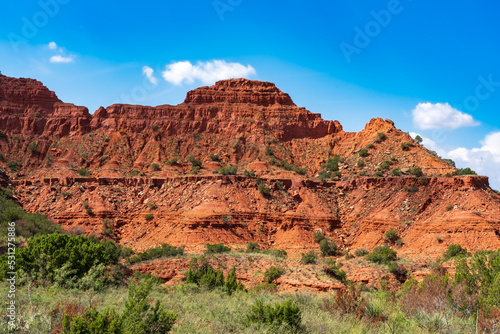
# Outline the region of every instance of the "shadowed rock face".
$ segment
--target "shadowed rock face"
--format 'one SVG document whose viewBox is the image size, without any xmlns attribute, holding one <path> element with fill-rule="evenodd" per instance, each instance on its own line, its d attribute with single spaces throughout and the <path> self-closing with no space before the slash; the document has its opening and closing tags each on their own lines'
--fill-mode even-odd
<svg viewBox="0 0 500 334">
<path fill-rule="evenodd" d="M 66 228 L 81 227 L 88 233 L 100 233 L 104 217 L 112 220 L 116 240 L 139 251 L 166 242 L 175 245 L 186 245 L 189 250 L 199 251 L 207 242 L 221 242 L 241 248 L 249 241 L 259 242 L 263 247 L 284 249 L 293 255 L 306 250 L 319 249 L 311 235 L 321 229 L 342 248 L 372 248 L 383 243 L 384 233 L 394 227 L 401 235 L 405 243 L 399 251 L 414 257 L 440 254 L 449 244 L 457 243 L 472 250 L 500 248 L 500 196 L 489 189 L 487 177 L 442 177 L 455 169 L 415 142 L 410 136 L 396 128 L 392 121 L 374 117 L 360 133 L 344 132 L 339 122 L 322 120 L 321 116 L 295 105 L 288 94 L 282 92 L 272 83 L 241 79 L 223 80 L 210 87 L 202 87 L 189 92 L 184 102 L 176 106 L 164 105 L 154 107 L 116 104 L 89 114 L 87 108 L 64 103 L 38 81 L 0 76 L 0 151 L 5 156 L 0 165 L 9 173 L 17 197 L 26 210 L 43 212 Z M 337 180 L 322 182 L 316 177 L 327 161 L 336 155 L 344 158 L 337 164 L 342 176 Z M 251 169 L 269 187 L 270 195 L 265 197 L 259 190 L 256 178 L 244 174 Z M 225 176 L 218 174 L 220 167 L 237 166 L 237 175 Z M 419 166 L 427 177 L 421 179 L 411 176 L 410 170 Z M 81 205 L 87 200 L 94 214 L 89 217 Z M 398 167 L 404 174 L 400 177 L 392 177 L 391 171 Z M 90 175 L 86 178 L 78 175 L 77 169 L 85 169 Z M 192 165 L 201 162 L 201 168 L 195 176 Z M 381 177 L 364 177 L 359 174 L 372 175 L 381 170 Z M 17 162 L 18 169 L 7 167 L 8 162 Z M 306 168 L 306 176 L 295 173 L 301 168 Z M 144 219 L 149 212 L 155 216 L 153 220 Z M 408 150 L 402 150 L 401 143 L 409 143 Z M 366 149 L 367 156 L 360 157 L 361 149 Z M 152 211 L 151 202 L 158 207 Z"/>
</svg>

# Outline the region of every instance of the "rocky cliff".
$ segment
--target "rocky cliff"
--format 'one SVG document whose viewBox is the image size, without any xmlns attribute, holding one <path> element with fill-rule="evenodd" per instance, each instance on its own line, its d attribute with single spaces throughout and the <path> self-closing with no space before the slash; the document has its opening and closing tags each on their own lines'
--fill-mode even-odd
<svg viewBox="0 0 500 334">
<path fill-rule="evenodd" d="M 458 243 L 472 250 L 500 248 L 500 196 L 489 188 L 487 176 L 449 177 L 455 168 L 418 144 L 407 134 L 397 129 L 390 120 L 373 119 L 358 133 L 344 132 L 339 122 L 323 120 L 320 116 L 295 105 L 289 96 L 271 83 L 237 79 L 221 81 L 210 87 L 202 87 L 189 92 L 184 102 L 178 106 L 163 105 L 155 107 L 117 105 L 101 108 L 91 115 L 86 108 L 64 103 L 38 81 L 0 76 L 0 149 L 2 156 L 1 166 L 8 172 L 18 198 L 26 210 L 43 212 L 68 229 L 81 229 L 87 233 L 101 234 L 105 217 L 111 222 L 112 238 L 139 251 L 166 242 L 198 251 L 208 242 L 223 242 L 234 247 L 243 247 L 249 241 L 259 242 L 263 247 L 284 249 L 293 254 L 318 247 L 311 238 L 315 231 L 322 230 L 343 249 L 371 248 L 383 243 L 384 233 L 394 227 L 402 237 L 401 252 L 416 256 L 441 253 L 450 243 Z M 415 177 L 414 168 L 421 168 L 423 176 Z"/>
</svg>

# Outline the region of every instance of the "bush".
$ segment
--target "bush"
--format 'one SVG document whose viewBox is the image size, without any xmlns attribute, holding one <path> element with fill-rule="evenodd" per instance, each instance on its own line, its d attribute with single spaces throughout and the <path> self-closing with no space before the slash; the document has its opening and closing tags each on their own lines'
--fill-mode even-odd
<svg viewBox="0 0 500 334">
<path fill-rule="evenodd" d="M 408 151 L 410 149 L 408 144 L 406 142 L 402 142 L 401 145 L 400 144 L 402 150 L 404 151 Z"/>
<path fill-rule="evenodd" d="M 202 163 L 200 159 L 194 158 L 192 155 L 188 157 L 188 161 L 191 163 L 192 167 L 197 167 L 201 168 L 202 167 Z"/>
<path fill-rule="evenodd" d="M 420 142 L 421 144 L 423 140 L 421 136 L 419 135 L 418 135 L 414 138 L 416 142 L 420 144 Z"/>
<path fill-rule="evenodd" d="M 99 333 L 112 334 L 118 334 L 122 333 L 122 323 L 120 317 L 115 314 L 114 310 L 105 309 L 102 313 L 93 308 L 84 312 L 84 314 L 71 317 L 70 314 L 65 314 L 62 323 L 62 334 L 85 333 L 98 333 L 95 331 L 99 329 Z"/>
<path fill-rule="evenodd" d="M 297 306 L 289 299 L 282 303 L 283 304 L 277 303 L 273 305 L 269 304 L 264 305 L 263 301 L 260 298 L 252 307 L 250 312 L 247 316 L 247 321 L 250 323 L 262 323 L 270 327 L 273 332 L 277 332 L 280 327 L 284 326 L 293 330 L 293 332 L 299 332 L 301 329 L 301 313 L 299 307 Z M 280 333 L 283 330 L 279 330 Z"/>
<path fill-rule="evenodd" d="M 256 253 L 260 251 L 260 245 L 256 242 L 248 242 L 246 252 L 249 253 Z"/>
<path fill-rule="evenodd" d="M 339 162 L 343 163 L 346 160 L 338 155 L 334 155 L 334 157 L 328 159 L 326 164 L 322 167 L 326 170 L 331 171 L 338 171 L 339 169 Z"/>
<path fill-rule="evenodd" d="M 401 238 L 394 228 L 391 228 L 390 230 L 385 233 L 385 241 L 393 244 L 398 240 Z"/>
<path fill-rule="evenodd" d="M 320 231 L 316 231 L 313 235 L 313 238 L 315 242 L 320 243 L 324 238 L 325 240 L 325 235 L 324 233 Z"/>
<path fill-rule="evenodd" d="M 381 170 L 377 170 L 374 174 L 374 176 L 379 177 L 383 177 L 384 175 L 383 171 Z"/>
<path fill-rule="evenodd" d="M 453 175 L 459 175 L 457 176 L 466 175 L 477 175 L 477 173 L 469 168 L 469 167 L 462 169 L 458 169 L 453 172 Z"/>
<path fill-rule="evenodd" d="M 156 210 L 158 206 L 157 205 L 157 204 L 153 202 L 149 202 L 148 205 L 149 209 L 152 210 Z"/>
<path fill-rule="evenodd" d="M 413 185 L 405 190 L 409 191 L 407 192 L 412 194 L 418 192 L 419 190 L 419 188 L 415 185 Z"/>
<path fill-rule="evenodd" d="M 174 158 L 170 160 L 166 163 L 166 165 L 171 166 L 175 164 L 177 164 L 178 160 L 177 158 Z"/>
<path fill-rule="evenodd" d="M 270 194 L 271 189 L 268 187 L 266 185 L 262 180 L 258 185 L 258 189 L 261 194 L 266 197 L 268 197 Z"/>
<path fill-rule="evenodd" d="M 84 168 L 81 168 L 77 170 L 77 171 L 80 176 L 84 176 L 85 177 L 89 176 L 89 172 Z"/>
<path fill-rule="evenodd" d="M 340 265 L 337 265 L 335 261 L 333 259 L 329 259 L 323 269 L 323 270 L 327 275 L 336 279 L 342 282 L 346 282 L 346 272 L 340 269 Z"/>
<path fill-rule="evenodd" d="M 213 154 L 211 152 L 210 157 L 211 160 L 216 162 L 220 160 L 220 159 L 219 155 Z"/>
<path fill-rule="evenodd" d="M 390 167 L 392 163 L 392 162 L 387 160 L 383 162 L 382 162 L 379 168 L 382 170 L 386 170 L 390 169 Z"/>
<path fill-rule="evenodd" d="M 198 174 L 200 169 L 201 169 L 200 166 L 192 166 L 191 171 L 192 174 Z"/>
<path fill-rule="evenodd" d="M 163 257 L 176 257 L 180 256 L 184 254 L 184 247 L 175 247 L 165 243 L 164 243 L 159 247 L 151 248 L 128 259 L 129 264 L 133 264 Z"/>
<path fill-rule="evenodd" d="M 385 140 L 386 138 L 386 134 L 382 132 L 381 132 L 377 134 L 377 142 L 380 142 Z"/>
<path fill-rule="evenodd" d="M 369 251 L 363 248 L 359 248 L 361 249 L 356 249 L 355 254 L 357 257 L 361 257 L 366 255 L 369 254 Z"/>
<path fill-rule="evenodd" d="M 0 131 L 0 138 L 4 138 L 5 137 L 5 133 L 2 131 Z"/>
<path fill-rule="evenodd" d="M 320 249 L 323 256 L 335 256 L 338 251 L 338 247 L 335 242 L 327 240 L 328 239 L 322 239 L 320 243 Z"/>
<path fill-rule="evenodd" d="M 215 271 L 204 257 L 198 258 L 192 258 L 189 264 L 189 269 L 186 275 L 186 283 L 190 283 L 198 285 L 210 290 L 217 288 L 221 288 L 230 295 L 235 291 L 244 289 L 243 285 L 237 280 L 235 267 L 233 265 L 232 269 L 225 280 L 222 270 Z"/>
<path fill-rule="evenodd" d="M 151 169 L 154 171 L 159 171 L 160 169 L 160 165 L 158 163 L 154 163 L 151 165 Z"/>
<path fill-rule="evenodd" d="M 418 177 L 420 177 L 424 175 L 421 168 L 420 167 L 416 167 L 412 169 L 410 169 L 410 173 L 415 176 Z"/>
<path fill-rule="evenodd" d="M 367 260 L 377 263 L 382 264 L 388 264 L 396 260 L 397 259 L 397 255 L 396 251 L 392 250 L 388 245 L 381 245 L 383 246 L 378 246 L 370 253 L 366 255 Z"/>
<path fill-rule="evenodd" d="M 12 172 L 14 172 L 18 171 L 19 167 L 20 167 L 18 163 L 14 161 L 9 161 L 7 164 L 7 165 Z"/>
<path fill-rule="evenodd" d="M 130 171 L 129 174 L 129 175 L 133 177 L 133 176 L 137 176 L 140 172 L 139 170 L 134 169 Z"/>
<path fill-rule="evenodd" d="M 264 275 L 264 281 L 268 283 L 272 283 L 283 275 L 285 271 L 284 268 L 274 266 L 267 269 Z"/>
<path fill-rule="evenodd" d="M 37 150 L 38 148 L 37 143 L 33 142 L 28 145 L 28 149 L 32 152 L 38 151 Z"/>
<path fill-rule="evenodd" d="M 293 171 L 296 173 L 300 175 L 306 175 L 307 173 L 307 169 L 305 168 L 301 168 L 295 167 L 294 166 Z"/>
<path fill-rule="evenodd" d="M 265 154 L 269 156 L 274 156 L 275 151 L 274 147 L 270 146 L 266 146 L 265 150 Z"/>
<path fill-rule="evenodd" d="M 459 256 L 463 256 L 468 254 L 467 250 L 462 247 L 461 245 L 456 244 L 452 244 L 450 245 L 449 245 L 446 252 L 444 253 L 443 258 L 446 260 Z"/>
<path fill-rule="evenodd" d="M 86 209 L 86 214 L 90 216 L 94 215 L 93 214 L 93 211 L 90 207 Z"/>
<path fill-rule="evenodd" d="M 316 264 L 317 258 L 317 256 L 315 252 L 314 251 L 310 251 L 306 253 L 301 253 L 302 258 L 301 259 L 301 263 L 306 264 Z"/>
<path fill-rule="evenodd" d="M 333 304 L 328 298 L 324 302 L 323 308 L 328 309 L 326 310 L 332 309 L 336 310 L 342 314 L 354 314 L 358 319 L 362 318 L 365 314 L 367 303 L 365 299 L 362 295 L 362 288 L 363 287 L 359 286 L 352 285 L 347 288 L 338 290 L 335 294 Z"/>
<path fill-rule="evenodd" d="M 361 160 L 358 160 L 357 164 L 358 168 L 359 166 L 360 168 L 365 166 L 365 161 L 363 159 L 359 159 Z"/>
<path fill-rule="evenodd" d="M 285 250 L 275 249 L 271 249 L 267 250 L 263 250 L 262 253 L 264 254 L 268 254 L 275 257 L 281 258 L 285 258 L 287 257 L 287 253 Z"/>
<path fill-rule="evenodd" d="M 327 181 L 327 180 L 332 178 L 332 172 L 327 171 L 323 170 L 318 173 L 318 178 L 323 182 Z"/>
<path fill-rule="evenodd" d="M 367 149 L 365 148 L 361 149 L 359 152 L 359 156 L 363 157 L 367 157 L 369 154 Z"/>
<path fill-rule="evenodd" d="M 255 177 L 255 174 L 253 170 L 251 170 L 249 171 L 245 169 L 244 172 L 244 176 L 247 177 Z"/>
<path fill-rule="evenodd" d="M 235 166 L 230 166 L 228 167 L 223 167 L 218 170 L 218 173 L 222 175 L 236 175 L 237 173 L 237 167 Z"/>
<path fill-rule="evenodd" d="M 389 270 L 395 277 L 400 283 L 404 283 L 408 278 L 408 274 L 409 274 L 408 270 L 402 265 L 394 263 L 390 263 L 388 268 Z"/>
<path fill-rule="evenodd" d="M 401 172 L 400 168 L 394 168 L 391 172 L 392 175 L 395 176 L 401 176 L 402 173 Z"/>
<path fill-rule="evenodd" d="M 454 167 L 456 167 L 456 166 L 455 162 L 451 159 L 442 159 L 443 161 L 450 165 Z"/>
<path fill-rule="evenodd" d="M 207 243 L 206 246 L 207 250 L 206 248 L 205 254 L 210 254 L 221 253 L 230 252 L 231 250 L 231 248 L 226 246 L 222 243 L 212 244 Z"/>
<path fill-rule="evenodd" d="M 150 221 L 154 219 L 154 215 L 150 213 L 146 214 L 145 217 L 146 221 Z"/>
<path fill-rule="evenodd" d="M 446 206 L 445 210 L 446 208 L 446 211 L 449 211 L 453 209 L 453 205 L 449 204 L 451 205 Z"/>
</svg>

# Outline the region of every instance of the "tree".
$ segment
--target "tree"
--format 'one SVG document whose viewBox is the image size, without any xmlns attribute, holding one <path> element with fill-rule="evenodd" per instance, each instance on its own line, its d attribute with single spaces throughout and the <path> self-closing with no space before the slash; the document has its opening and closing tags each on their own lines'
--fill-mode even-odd
<svg viewBox="0 0 500 334">
<path fill-rule="evenodd" d="M 422 143 L 423 139 L 420 135 L 418 135 L 415 137 L 415 141 L 420 144 Z"/>
</svg>

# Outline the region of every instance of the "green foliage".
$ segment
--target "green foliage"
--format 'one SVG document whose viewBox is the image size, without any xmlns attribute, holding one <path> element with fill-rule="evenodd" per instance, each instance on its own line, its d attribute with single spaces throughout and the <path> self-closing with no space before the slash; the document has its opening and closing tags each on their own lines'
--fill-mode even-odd
<svg viewBox="0 0 500 334">
<path fill-rule="evenodd" d="M 343 158 L 338 155 L 334 155 L 334 157 L 328 159 L 326 164 L 324 165 L 323 166 L 324 169 L 330 171 L 338 171 L 339 169 L 339 162 L 344 162 L 344 158 Z"/>
<path fill-rule="evenodd" d="M 111 221 L 107 218 L 106 217 L 103 221 L 102 231 L 101 233 L 106 236 L 109 237 L 111 237 L 113 233 L 113 229 L 111 223 Z"/>
<path fill-rule="evenodd" d="M 153 202 L 149 202 L 148 205 L 149 209 L 152 210 L 156 210 L 158 206 L 157 205 L 157 204 Z"/>
<path fill-rule="evenodd" d="M 462 175 L 477 175 L 477 173 L 469 168 L 470 167 L 466 167 L 468 168 L 458 169 L 453 172 L 453 175 L 461 176 Z"/>
<path fill-rule="evenodd" d="M 414 168 L 409 170 L 411 174 L 417 177 L 420 177 L 424 175 L 421 168 L 420 167 L 416 167 Z"/>
<path fill-rule="evenodd" d="M 315 264 L 317 260 L 317 255 L 314 251 L 310 251 L 306 253 L 301 253 L 301 263 L 306 264 Z"/>
<path fill-rule="evenodd" d="M 260 245 L 256 242 L 248 242 L 246 252 L 249 253 L 256 253 L 260 251 Z"/>
<path fill-rule="evenodd" d="M 456 244 L 452 244 L 448 246 L 447 251 L 443 254 L 443 258 L 446 260 L 448 260 L 452 258 L 460 256 L 464 256 L 468 254 L 467 250 L 462 247 L 461 245 Z"/>
<path fill-rule="evenodd" d="M 93 237 L 89 238 L 81 235 L 68 235 L 55 233 L 50 235 L 35 237 L 29 239 L 26 247 L 16 249 L 17 270 L 21 275 L 28 274 L 34 280 L 45 280 L 67 288 L 92 288 L 99 289 L 111 283 L 106 274 L 106 266 L 117 264 L 121 252 L 112 241 L 100 241 Z M 4 278 L 8 270 L 4 254 L 0 266 L 0 277 Z"/>
<path fill-rule="evenodd" d="M 341 266 L 336 264 L 335 260 L 331 259 L 328 259 L 323 269 L 323 270 L 327 275 L 336 279 L 342 282 L 345 282 L 347 277 L 346 272 L 340 269 Z"/>
<path fill-rule="evenodd" d="M 136 176 L 140 173 L 139 170 L 134 169 L 130 171 L 129 174 L 131 176 Z"/>
<path fill-rule="evenodd" d="M 151 169 L 154 171 L 159 171 L 160 169 L 160 165 L 158 163 L 154 163 L 151 165 Z"/>
<path fill-rule="evenodd" d="M 274 147 L 270 146 L 266 146 L 265 150 L 265 154 L 269 156 L 274 156 L 275 152 L 275 151 Z"/>
<path fill-rule="evenodd" d="M 400 168 L 394 168 L 391 172 L 392 175 L 395 176 L 401 176 L 402 173 L 401 172 Z"/>
<path fill-rule="evenodd" d="M 268 283 L 272 283 L 273 282 L 279 278 L 285 273 L 285 269 L 281 267 L 271 266 L 273 267 L 268 268 L 265 273 L 264 276 L 264 281 Z"/>
<path fill-rule="evenodd" d="M 223 271 L 219 270 L 215 271 L 205 258 L 203 256 L 199 258 L 192 258 L 189 264 L 189 269 L 186 275 L 186 283 L 195 284 L 209 290 L 219 288 L 231 295 L 235 291 L 244 289 L 243 285 L 237 280 L 235 267 L 229 272 L 226 279 L 224 279 Z"/>
<path fill-rule="evenodd" d="M 450 165 L 454 167 L 456 167 L 456 166 L 455 162 L 451 159 L 442 159 L 443 161 Z"/>
<path fill-rule="evenodd" d="M 150 221 L 154 219 L 154 215 L 151 213 L 149 213 L 145 215 L 145 217 L 146 221 Z"/>
<path fill-rule="evenodd" d="M 391 168 L 390 167 L 392 163 L 392 161 L 391 161 L 385 160 L 387 161 L 382 162 L 379 168 L 383 170 L 387 170 Z"/>
<path fill-rule="evenodd" d="M 294 166 L 293 171 L 296 173 L 300 175 L 306 175 L 307 173 L 307 169 L 305 168 L 301 168 L 295 167 Z"/>
<path fill-rule="evenodd" d="M 396 260 L 397 259 L 397 255 L 396 251 L 392 250 L 388 245 L 381 245 L 383 246 L 378 246 L 370 253 L 366 255 L 366 259 L 372 262 L 383 264 L 388 264 Z"/>
<path fill-rule="evenodd" d="M 359 159 L 361 160 L 358 160 L 357 165 L 359 167 L 364 167 L 365 165 L 365 161 L 363 159 Z"/>
<path fill-rule="evenodd" d="M 369 251 L 363 248 L 359 248 L 361 249 L 356 249 L 355 254 L 357 257 L 361 257 L 366 255 L 369 254 Z"/>
<path fill-rule="evenodd" d="M 412 187 L 406 188 L 407 192 L 412 194 L 418 192 L 419 190 L 418 186 L 414 185 L 410 186 Z"/>
<path fill-rule="evenodd" d="M 123 333 L 121 319 L 115 314 L 114 310 L 105 309 L 102 313 L 93 308 L 88 310 L 83 314 L 70 318 L 69 314 L 64 314 L 62 334 L 78 334 L 82 333 L 97 334 L 119 334 Z"/>
<path fill-rule="evenodd" d="M 386 134 L 382 132 L 381 132 L 377 134 L 377 138 L 376 140 L 378 143 L 384 141 L 386 138 Z"/>
<path fill-rule="evenodd" d="M 361 149 L 359 152 L 359 156 L 363 157 L 367 157 L 369 154 L 367 149 L 365 148 Z"/>
<path fill-rule="evenodd" d="M 236 175 L 237 171 L 237 167 L 235 166 L 230 166 L 228 167 L 223 167 L 218 170 L 218 173 L 222 175 Z"/>
<path fill-rule="evenodd" d="M 81 176 L 85 177 L 89 176 L 89 171 L 88 173 L 87 169 L 83 168 L 81 168 L 77 170 L 77 173 Z"/>
<path fill-rule="evenodd" d="M 391 272 L 399 282 L 403 283 L 407 280 L 409 273 L 408 269 L 404 266 L 403 265 L 392 262 L 391 262 L 388 267 L 390 273 Z"/>
<path fill-rule="evenodd" d="M 36 142 L 33 142 L 28 145 L 28 149 L 32 152 L 33 152 L 37 151 L 38 147 Z"/>
<path fill-rule="evenodd" d="M 174 158 L 170 160 L 166 163 L 166 165 L 171 166 L 175 164 L 177 164 L 178 160 L 178 158 Z"/>
<path fill-rule="evenodd" d="M 268 197 L 270 194 L 271 189 L 267 186 L 266 185 L 263 181 L 260 181 L 258 185 L 258 189 L 261 194 L 266 197 Z"/>
<path fill-rule="evenodd" d="M 446 211 L 451 211 L 453 209 L 453 205 L 449 204 L 451 205 L 446 206 L 445 210 L 446 208 Z"/>
<path fill-rule="evenodd" d="M 266 250 L 260 251 L 264 254 L 268 254 L 275 257 L 280 258 L 285 258 L 287 257 L 287 253 L 285 250 L 275 249 L 268 249 L 270 250 Z"/>
<path fill-rule="evenodd" d="M 381 170 L 377 170 L 373 175 L 377 177 L 383 177 L 384 175 L 383 171 Z"/>
<path fill-rule="evenodd" d="M 20 166 L 17 162 L 13 161 L 9 161 L 7 164 L 7 165 L 12 172 L 14 172 L 18 171 L 18 170 Z"/>
<path fill-rule="evenodd" d="M 302 322 L 301 313 L 299 307 L 296 305 L 289 299 L 282 303 L 270 304 L 266 304 L 260 299 L 252 306 L 250 314 L 247 315 L 247 321 L 250 323 L 262 323 L 270 327 L 273 332 L 281 332 L 284 330 L 274 331 L 282 327 L 289 328 L 295 332 L 301 331 L 301 320 Z"/>
<path fill-rule="evenodd" d="M 324 233 L 320 231 L 316 231 L 313 235 L 313 238 L 315 242 L 320 243 L 324 238 L 325 240 L 325 235 Z"/>
<path fill-rule="evenodd" d="M 151 248 L 128 259 L 129 264 L 134 264 L 154 259 L 165 257 L 176 257 L 184 255 L 184 247 L 175 247 L 165 243 L 164 243 L 159 247 Z"/>
<path fill-rule="evenodd" d="M 402 142 L 400 146 L 403 151 L 408 151 L 410 149 L 408 144 L 406 142 Z"/>
<path fill-rule="evenodd" d="M 5 137 L 5 133 L 2 131 L 0 131 L 0 138 L 4 138 Z"/>
<path fill-rule="evenodd" d="M 336 255 L 338 251 L 338 247 L 335 242 L 327 240 L 328 239 L 323 239 L 322 241 L 321 239 L 320 246 L 321 254 L 324 256 L 332 256 Z"/>
<path fill-rule="evenodd" d="M 414 138 L 416 142 L 420 144 L 420 142 L 421 144 L 423 140 L 421 136 L 419 135 L 418 135 Z"/>
<path fill-rule="evenodd" d="M 90 207 L 86 209 L 86 214 L 90 216 L 94 215 L 93 214 L 93 211 Z"/>
<path fill-rule="evenodd" d="M 205 254 L 210 254 L 223 253 L 230 252 L 231 250 L 231 248 L 226 246 L 222 243 L 211 244 L 207 243 L 206 246 L 207 250 L 206 248 Z"/>
<path fill-rule="evenodd" d="M 190 163 L 191 163 L 192 167 L 197 167 L 201 168 L 202 167 L 202 163 L 200 159 L 195 158 L 191 155 L 187 158 Z"/>
<path fill-rule="evenodd" d="M 220 161 L 220 159 L 219 155 L 210 153 L 210 158 L 211 160 L 216 162 L 219 161 Z"/>
<path fill-rule="evenodd" d="M 245 169 L 244 172 L 244 176 L 247 177 L 255 177 L 255 172 L 253 170 L 249 170 L 249 171 Z"/>
<path fill-rule="evenodd" d="M 398 234 L 394 228 L 391 228 L 390 230 L 385 233 L 385 237 L 384 239 L 385 241 L 393 244 L 397 242 L 396 241 L 400 239 L 400 235 Z"/>
<path fill-rule="evenodd" d="M 200 169 L 202 168 L 199 166 L 192 166 L 191 171 L 192 174 L 198 174 Z"/>
<path fill-rule="evenodd" d="M 0 161 L 4 161 L 5 159 L 5 157 L 3 153 L 1 151 L 0 154 Z"/>
</svg>

